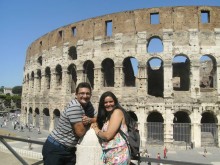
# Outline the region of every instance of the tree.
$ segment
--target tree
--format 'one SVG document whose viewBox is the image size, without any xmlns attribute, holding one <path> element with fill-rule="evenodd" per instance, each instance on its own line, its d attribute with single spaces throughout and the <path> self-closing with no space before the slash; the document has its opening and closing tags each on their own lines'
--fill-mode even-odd
<svg viewBox="0 0 220 165">
<path fill-rule="evenodd" d="M 21 95 L 22 93 L 22 86 L 16 86 L 12 88 L 12 93 L 15 94 Z"/>
</svg>

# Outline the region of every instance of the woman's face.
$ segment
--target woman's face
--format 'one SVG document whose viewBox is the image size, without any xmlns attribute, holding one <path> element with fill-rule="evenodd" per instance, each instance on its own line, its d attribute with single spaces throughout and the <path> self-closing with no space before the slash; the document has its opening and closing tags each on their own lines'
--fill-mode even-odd
<svg viewBox="0 0 220 165">
<path fill-rule="evenodd" d="M 112 97 L 108 96 L 104 99 L 104 106 L 107 112 L 108 111 L 112 111 L 114 109 L 115 105 L 115 103 Z"/>
</svg>

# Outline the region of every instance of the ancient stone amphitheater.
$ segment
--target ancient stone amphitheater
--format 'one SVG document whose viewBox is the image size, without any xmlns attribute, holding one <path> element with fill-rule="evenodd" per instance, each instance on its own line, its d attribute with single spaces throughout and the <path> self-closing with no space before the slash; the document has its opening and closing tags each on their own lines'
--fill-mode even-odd
<svg viewBox="0 0 220 165">
<path fill-rule="evenodd" d="M 47 33 L 36 40 L 28 47 L 25 64 L 22 99 L 22 114 L 21 119 L 24 124 L 28 123 L 41 128 L 50 130 L 55 127 L 61 112 L 74 95 L 76 85 L 80 82 L 85 81 L 89 82 L 93 88 L 93 96 L 92 101 L 97 108 L 100 95 L 107 90 L 113 91 L 125 109 L 135 111 L 138 117 L 142 146 L 149 145 L 164 145 L 189 147 L 212 146 L 219 147 L 220 133 L 219 125 L 220 117 L 220 13 L 220 7 L 202 6 L 189 6 L 187 7 L 169 7 L 142 9 L 110 14 L 85 20 L 67 25 Z M 159 41 L 156 46 L 163 48 L 159 51 L 155 48 L 150 48 L 155 40 Z M 159 61 L 159 65 L 154 65 L 153 60 Z"/>
</svg>

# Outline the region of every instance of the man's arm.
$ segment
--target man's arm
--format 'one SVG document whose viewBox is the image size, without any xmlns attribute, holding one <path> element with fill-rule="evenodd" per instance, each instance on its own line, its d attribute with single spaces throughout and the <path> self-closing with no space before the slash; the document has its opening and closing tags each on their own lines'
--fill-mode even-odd
<svg viewBox="0 0 220 165">
<path fill-rule="evenodd" d="M 78 122 L 73 124 L 72 123 L 72 127 L 75 133 L 78 137 L 83 137 L 85 134 L 87 130 L 85 126 L 84 126 L 82 122 Z"/>
</svg>

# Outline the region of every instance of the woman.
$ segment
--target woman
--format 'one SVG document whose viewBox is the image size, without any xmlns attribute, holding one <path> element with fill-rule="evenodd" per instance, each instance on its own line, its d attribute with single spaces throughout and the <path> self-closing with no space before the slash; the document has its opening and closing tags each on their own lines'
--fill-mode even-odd
<svg viewBox="0 0 220 165">
<path fill-rule="evenodd" d="M 125 140 L 124 139 L 119 132 L 120 128 L 126 135 L 128 130 L 127 128 L 126 121 L 124 115 L 116 97 L 112 92 L 108 91 L 104 93 L 103 93 L 100 99 L 99 104 L 98 110 L 97 123 L 92 124 L 92 128 L 94 129 L 97 136 L 99 137 L 103 151 L 103 160 L 104 164 L 125 165 L 129 164 L 130 161 L 129 150 Z"/>
</svg>

